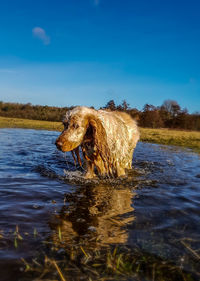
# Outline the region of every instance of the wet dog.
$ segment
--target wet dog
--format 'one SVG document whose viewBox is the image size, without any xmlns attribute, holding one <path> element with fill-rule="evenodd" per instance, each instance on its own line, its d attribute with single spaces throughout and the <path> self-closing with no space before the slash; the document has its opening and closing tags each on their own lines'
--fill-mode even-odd
<svg viewBox="0 0 200 281">
<path fill-rule="evenodd" d="M 81 147 L 86 164 L 86 178 L 91 178 L 95 177 L 95 167 L 99 176 L 117 177 L 125 175 L 125 169 L 132 169 L 132 162 L 133 152 L 139 139 L 139 133 L 136 121 L 132 119 L 129 115 L 123 112 L 102 110 L 97 110 L 86 107 L 75 107 L 75 108 L 67 112 L 63 121 L 64 129 L 60 136 L 57 138 L 56 143 L 57 148 L 64 152 L 68 151 L 72 151 L 73 155 L 75 153 L 80 164 L 82 163 L 79 154 L 79 147 Z"/>
</svg>

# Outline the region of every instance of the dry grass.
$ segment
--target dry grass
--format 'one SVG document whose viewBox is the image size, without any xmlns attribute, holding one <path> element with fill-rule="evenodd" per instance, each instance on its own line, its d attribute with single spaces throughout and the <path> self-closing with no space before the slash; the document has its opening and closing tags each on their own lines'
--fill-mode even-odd
<svg viewBox="0 0 200 281">
<path fill-rule="evenodd" d="M 63 126 L 61 122 L 52 122 L 48 121 L 32 120 L 26 119 L 14 118 L 0 117 L 0 128 L 22 128 L 33 129 L 46 130 L 61 131 L 63 128 Z"/>
<path fill-rule="evenodd" d="M 140 128 L 141 134 L 141 140 L 145 142 L 155 143 L 169 145 L 173 145 L 185 147 L 190 148 L 199 153 L 200 153 L 200 132 L 196 131 L 188 131 L 178 130 L 162 129 L 158 129 Z"/>
<path fill-rule="evenodd" d="M 181 146 L 190 148 L 199 153 L 200 153 L 200 132 L 194 131 L 173 130 L 165 129 L 158 129 L 140 128 L 141 136 L 141 141 L 161 144 Z M 0 128 L 19 128 L 38 129 L 45 130 L 62 131 L 63 125 L 59 122 L 54 122 L 34 120 L 23 119 L 13 118 L 0 117 Z"/>
</svg>

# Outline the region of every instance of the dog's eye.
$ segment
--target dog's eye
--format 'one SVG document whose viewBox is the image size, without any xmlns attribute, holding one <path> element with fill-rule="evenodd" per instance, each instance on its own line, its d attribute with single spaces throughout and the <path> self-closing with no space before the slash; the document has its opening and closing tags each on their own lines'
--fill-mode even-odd
<svg viewBox="0 0 200 281">
<path fill-rule="evenodd" d="M 69 123 L 65 122 L 63 122 L 64 128 L 67 129 L 69 125 Z"/>
</svg>

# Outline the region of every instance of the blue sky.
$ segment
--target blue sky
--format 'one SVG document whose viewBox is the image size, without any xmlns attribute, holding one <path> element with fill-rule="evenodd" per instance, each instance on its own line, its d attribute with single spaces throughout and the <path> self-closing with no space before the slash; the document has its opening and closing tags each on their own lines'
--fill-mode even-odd
<svg viewBox="0 0 200 281">
<path fill-rule="evenodd" d="M 108 100 L 113 99 L 119 104 L 124 98 L 133 107 L 141 109 L 145 103 L 161 105 L 164 100 L 169 99 L 177 100 L 181 107 L 186 107 L 191 112 L 200 111 L 200 0 L 195 0 L 172 0 L 142 0 L 138 1 L 132 0 L 76 0 L 72 1 L 64 0 L 17 0 L 0 1 L 0 100 L 14 102 L 52 105 L 57 106 L 83 105 L 99 107 L 104 105 Z"/>
</svg>

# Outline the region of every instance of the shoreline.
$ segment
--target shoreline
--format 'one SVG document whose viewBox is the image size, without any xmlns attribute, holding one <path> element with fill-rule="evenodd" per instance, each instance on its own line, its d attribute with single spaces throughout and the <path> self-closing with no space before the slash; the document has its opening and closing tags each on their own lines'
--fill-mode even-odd
<svg viewBox="0 0 200 281">
<path fill-rule="evenodd" d="M 200 153 L 200 131 L 194 131 L 174 130 L 165 128 L 159 129 L 147 128 L 143 128 L 139 128 L 141 134 L 140 141 L 159 144 L 168 145 L 172 145 L 182 147 L 190 148 L 195 152 Z M 59 131 L 63 131 L 63 126 L 61 122 L 33 120 L 16 118 L 4 117 L 0 117 L 0 128 L 14 128 L 33 129 L 40 130 Z"/>
</svg>

